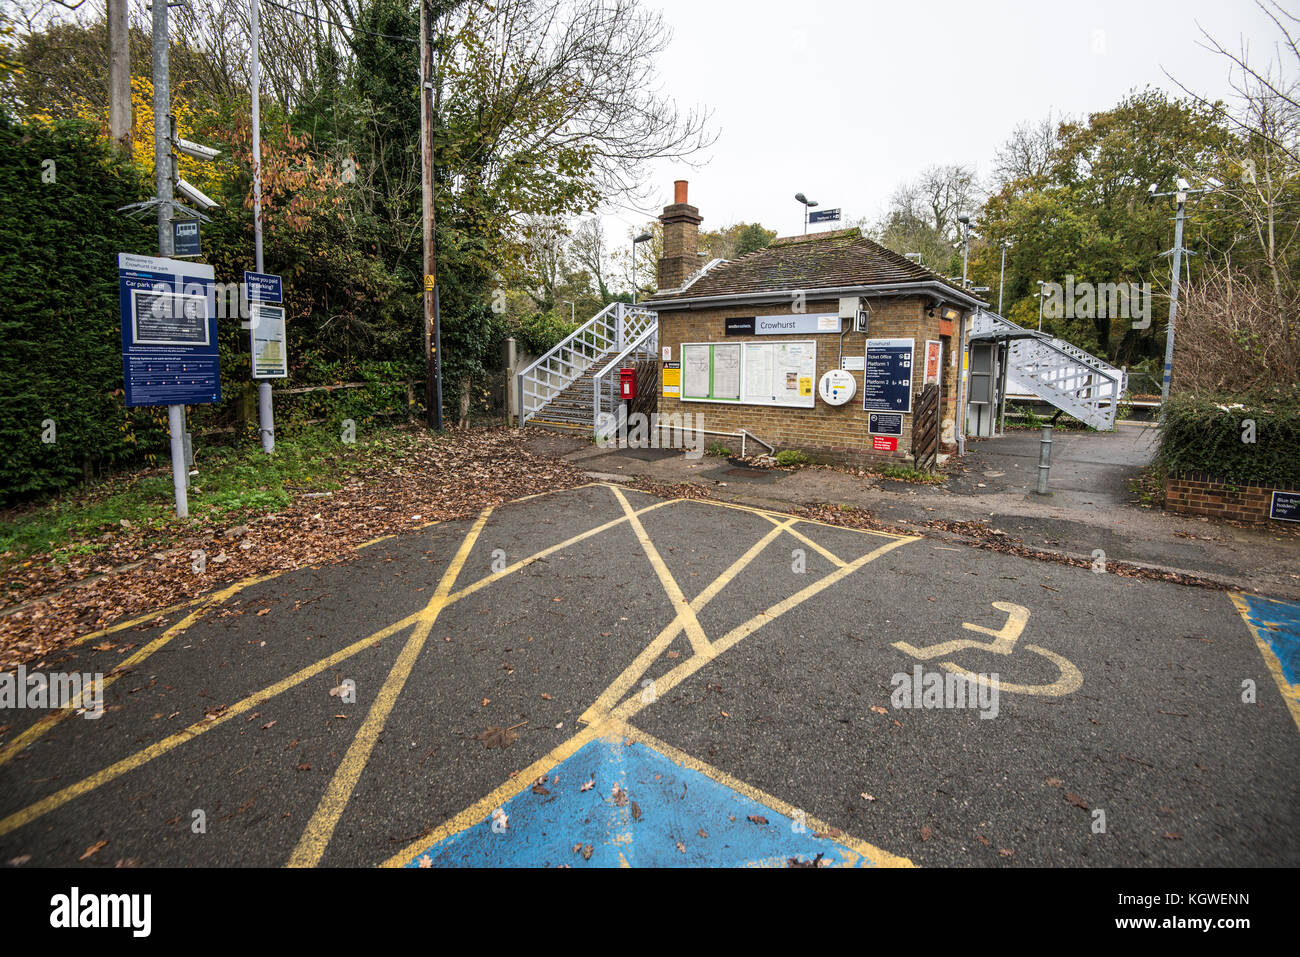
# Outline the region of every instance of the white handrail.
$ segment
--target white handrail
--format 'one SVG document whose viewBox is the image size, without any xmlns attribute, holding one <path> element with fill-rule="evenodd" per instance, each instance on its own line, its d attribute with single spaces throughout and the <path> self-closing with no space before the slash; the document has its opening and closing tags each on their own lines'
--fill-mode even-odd
<svg viewBox="0 0 1300 957">
<path fill-rule="evenodd" d="M 524 424 L 560 392 L 587 371 L 601 355 L 617 344 L 622 327 L 621 312 L 623 303 L 611 303 L 518 374 L 520 411 L 520 425 Z"/>
<path fill-rule="evenodd" d="M 642 351 L 647 340 L 652 340 L 657 346 L 657 314 L 637 307 L 632 307 L 638 311 L 636 317 L 644 323 L 639 333 L 621 351 L 593 376 L 593 429 L 598 429 L 600 421 L 602 400 L 601 390 L 604 377 L 624 361 L 629 354 Z M 620 310 L 624 332 L 624 338 L 628 338 L 626 330 L 629 310 Z M 654 355 L 654 345 L 650 350 L 650 356 Z"/>
</svg>

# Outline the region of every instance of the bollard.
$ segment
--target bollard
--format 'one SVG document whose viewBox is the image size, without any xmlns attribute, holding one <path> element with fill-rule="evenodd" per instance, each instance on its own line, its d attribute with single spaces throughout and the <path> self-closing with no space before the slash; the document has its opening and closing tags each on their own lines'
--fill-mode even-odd
<svg viewBox="0 0 1300 957">
<path fill-rule="evenodd" d="M 1040 455 L 1038 479 L 1036 493 L 1040 495 L 1049 495 L 1048 487 L 1053 427 L 1048 425 L 1043 427 L 1040 445 Z"/>
</svg>

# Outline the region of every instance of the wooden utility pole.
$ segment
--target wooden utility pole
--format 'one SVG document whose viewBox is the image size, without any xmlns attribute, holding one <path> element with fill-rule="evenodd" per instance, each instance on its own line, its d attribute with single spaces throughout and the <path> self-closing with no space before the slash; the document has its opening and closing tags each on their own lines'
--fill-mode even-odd
<svg viewBox="0 0 1300 957">
<path fill-rule="evenodd" d="M 130 154 L 133 114 L 130 75 L 129 46 L 129 23 L 127 9 L 127 0 L 107 0 L 107 28 L 109 51 L 109 122 L 110 136 L 120 151 Z"/>
<path fill-rule="evenodd" d="M 433 124 L 432 44 L 429 0 L 420 0 L 420 88 L 424 285 L 423 299 L 424 317 L 424 343 L 426 366 L 425 396 L 428 425 L 439 431 L 442 427 L 442 406 L 440 336 L 436 274 L 435 226 L 436 222 L 433 189 Z"/>
</svg>

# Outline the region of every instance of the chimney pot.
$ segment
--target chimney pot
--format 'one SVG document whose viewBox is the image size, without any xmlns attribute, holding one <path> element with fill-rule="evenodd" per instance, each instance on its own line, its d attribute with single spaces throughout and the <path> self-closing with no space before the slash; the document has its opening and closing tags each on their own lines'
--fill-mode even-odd
<svg viewBox="0 0 1300 957">
<path fill-rule="evenodd" d="M 675 189 L 674 204 L 684 204 L 688 202 L 688 180 L 676 180 L 674 183 Z"/>
</svg>

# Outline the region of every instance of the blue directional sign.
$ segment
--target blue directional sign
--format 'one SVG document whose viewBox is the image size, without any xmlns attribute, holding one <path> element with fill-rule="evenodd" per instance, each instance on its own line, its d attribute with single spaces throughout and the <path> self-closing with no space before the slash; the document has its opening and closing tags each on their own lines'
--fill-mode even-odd
<svg viewBox="0 0 1300 957">
<path fill-rule="evenodd" d="M 267 303 L 279 304 L 283 302 L 282 283 L 281 276 L 273 274 L 263 274 L 245 270 L 244 277 L 246 292 L 246 300 L 251 303 L 255 301 Z"/>
<path fill-rule="evenodd" d="M 915 339 L 868 339 L 866 343 L 865 366 L 863 393 L 864 399 L 863 410 L 903 413 L 910 413 L 912 408 L 912 377 Z"/>
<path fill-rule="evenodd" d="M 809 213 L 809 223 L 814 224 L 824 222 L 839 221 L 841 218 L 841 211 L 838 207 L 834 209 L 829 209 L 813 211 Z"/>
<path fill-rule="evenodd" d="M 177 260 L 121 253 L 118 258 L 121 335 L 126 403 L 127 407 L 202 404 L 220 402 L 219 364 L 213 266 Z"/>
</svg>

